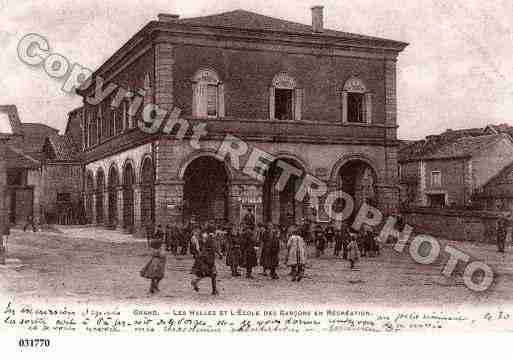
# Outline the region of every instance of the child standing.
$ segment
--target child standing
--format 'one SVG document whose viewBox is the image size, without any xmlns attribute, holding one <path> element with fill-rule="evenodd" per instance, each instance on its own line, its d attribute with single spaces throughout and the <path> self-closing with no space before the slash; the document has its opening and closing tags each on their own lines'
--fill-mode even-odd
<svg viewBox="0 0 513 359">
<path fill-rule="evenodd" d="M 292 281 L 298 281 L 298 282 L 302 279 L 304 272 L 304 267 L 306 263 L 306 249 L 304 239 L 299 235 L 299 231 L 295 228 L 293 228 L 287 244 L 288 256 L 287 264 L 291 267 Z"/>
<path fill-rule="evenodd" d="M 139 274 L 143 277 L 151 280 L 149 292 L 152 294 L 159 291 L 159 282 L 163 279 L 165 271 L 166 263 L 166 257 L 162 250 L 163 244 L 163 240 L 152 240 L 150 243 L 150 247 L 152 250 L 152 256 L 150 260 L 143 268 Z"/>
<path fill-rule="evenodd" d="M 354 270 L 355 264 L 359 259 L 360 257 L 360 253 L 357 240 L 356 241 L 356 236 L 351 236 L 350 242 L 349 243 L 347 247 L 348 253 L 348 259 L 350 262 L 350 268 Z"/>
<path fill-rule="evenodd" d="M 200 291 L 198 285 L 201 279 L 207 277 L 211 278 L 212 295 L 218 295 L 216 279 L 217 273 L 215 263 L 215 257 L 217 253 L 221 257 L 214 238 L 214 233 L 209 233 L 202 236 L 202 241 L 200 245 L 200 252 L 195 259 L 193 267 L 193 273 L 195 274 L 196 278 L 191 281 L 191 285 L 196 292 Z"/>
</svg>

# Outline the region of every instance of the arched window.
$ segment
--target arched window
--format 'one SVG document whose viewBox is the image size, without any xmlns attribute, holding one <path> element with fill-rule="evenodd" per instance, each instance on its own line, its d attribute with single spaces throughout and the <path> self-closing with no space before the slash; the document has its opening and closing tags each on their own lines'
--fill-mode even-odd
<svg viewBox="0 0 513 359">
<path fill-rule="evenodd" d="M 89 135 L 90 127 L 89 129 L 90 122 L 89 117 L 89 113 L 84 108 L 83 113 L 83 124 L 82 128 L 83 132 L 83 149 L 85 149 L 89 147 Z"/>
<path fill-rule="evenodd" d="M 98 122 L 97 117 L 94 112 L 89 112 L 89 146 L 93 146 L 97 144 L 98 142 Z"/>
<path fill-rule="evenodd" d="M 221 82 L 217 74 L 213 71 L 208 69 L 199 70 L 192 79 L 193 93 L 192 114 L 196 117 L 209 117 L 216 118 L 225 116 L 224 95 L 224 86 Z"/>
<path fill-rule="evenodd" d="M 342 123 L 372 123 L 372 95 L 364 84 L 359 78 L 353 77 L 346 81 L 342 91 Z"/>
<path fill-rule="evenodd" d="M 286 73 L 283 72 L 278 74 L 274 77 L 270 91 L 270 98 L 269 102 L 270 106 L 270 120 L 301 120 L 303 99 L 304 95 L 304 90 L 298 88 L 295 80 Z"/>
</svg>

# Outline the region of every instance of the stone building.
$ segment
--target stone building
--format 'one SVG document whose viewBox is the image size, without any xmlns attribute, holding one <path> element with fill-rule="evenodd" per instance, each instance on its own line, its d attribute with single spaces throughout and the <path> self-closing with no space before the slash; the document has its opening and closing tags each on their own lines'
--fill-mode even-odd
<svg viewBox="0 0 513 359">
<path fill-rule="evenodd" d="M 41 170 L 41 181 L 40 186 L 41 190 L 40 203 L 47 223 L 74 224 L 89 222 L 85 215 L 83 196 L 83 165 L 81 160 L 82 136 L 82 107 L 69 112 L 66 128 L 63 135 L 55 134 L 46 138 L 42 147 Z"/>
<path fill-rule="evenodd" d="M 513 157 L 513 142 L 510 136 L 505 133 L 489 132 L 490 125 L 483 129 L 473 129 L 454 131 L 449 130 L 441 135 L 428 136 L 425 140 L 414 142 L 403 147 L 399 153 L 400 181 L 402 188 L 402 202 L 412 205 L 436 207 L 482 208 L 477 202 L 476 194 L 481 193 L 486 184 L 495 177 L 510 164 Z"/>
<path fill-rule="evenodd" d="M 6 168 L 5 172 L 6 176 L 6 189 L 4 193 L 8 221 L 12 224 L 23 223 L 29 216 L 33 216 L 36 221 L 40 221 L 40 196 L 42 192 L 40 188 L 41 174 L 41 149 L 46 137 L 56 135 L 59 131 L 43 124 L 35 123 L 25 123 L 20 120 L 17 109 L 15 105 L 4 105 L 0 107 L 0 114 L 5 114 L 10 120 L 13 127 L 14 135 L 9 141 L 5 150 Z"/>
<path fill-rule="evenodd" d="M 240 10 L 197 18 L 181 19 L 176 15 L 162 14 L 142 28 L 93 73 L 91 86 L 77 91 L 84 97 L 81 158 L 84 168 L 84 199 L 87 216 L 94 223 L 137 232 L 147 225 L 210 219 L 225 220 L 238 223 L 248 207 L 254 211 L 257 221 L 294 222 L 315 213 L 323 219 L 308 196 L 299 201 L 294 196 L 305 176 L 310 174 L 326 182 L 330 190 L 341 188 L 356 198 L 357 203 L 370 199 L 385 211 L 394 212 L 398 206 L 396 92 L 396 57 L 408 44 L 401 42 L 324 29 L 322 7 L 313 7 L 311 25 L 304 25 Z M 271 162 L 259 181 L 233 165 L 233 158 L 218 155 L 228 134 L 234 136 L 250 148 L 256 148 L 268 154 Z M 138 128 L 145 106 L 153 104 L 168 111 L 179 111 L 181 122 L 170 131 L 149 133 Z M 284 164 L 299 170 L 280 192 L 274 188 Z M 192 128 L 206 125 L 198 146 L 191 146 Z M 249 151 L 239 159 L 243 167 L 248 160 Z"/>
</svg>

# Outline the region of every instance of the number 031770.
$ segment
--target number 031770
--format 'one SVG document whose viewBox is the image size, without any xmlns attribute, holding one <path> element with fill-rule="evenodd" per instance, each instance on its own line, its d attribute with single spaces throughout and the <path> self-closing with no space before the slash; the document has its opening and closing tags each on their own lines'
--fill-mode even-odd
<svg viewBox="0 0 513 359">
<path fill-rule="evenodd" d="M 48 339 L 44 339 L 38 338 L 34 339 L 30 339 L 21 338 L 18 342 L 18 346 L 20 347 L 35 348 L 45 348 L 50 347 L 50 340 Z"/>
</svg>

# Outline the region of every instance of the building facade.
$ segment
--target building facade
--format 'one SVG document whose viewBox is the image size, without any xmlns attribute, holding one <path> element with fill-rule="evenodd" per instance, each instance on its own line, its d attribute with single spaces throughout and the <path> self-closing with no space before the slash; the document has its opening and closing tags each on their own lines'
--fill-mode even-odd
<svg viewBox="0 0 513 359">
<path fill-rule="evenodd" d="M 406 47 L 406 43 L 323 29 L 322 8 L 312 8 L 312 26 L 294 23 L 240 10 L 205 17 L 182 19 L 174 15 L 164 15 L 146 25 L 95 72 L 89 87 L 78 91 L 84 98 L 81 152 L 83 167 L 83 194 L 86 216 L 91 222 L 136 232 L 151 224 L 183 223 L 193 219 L 238 222 L 248 208 L 254 211 L 257 221 L 271 221 L 282 224 L 299 221 L 308 216 L 323 217 L 306 195 L 298 200 L 296 195 L 304 178 L 309 174 L 325 182 L 329 190 L 343 189 L 361 203 L 365 200 L 372 201 L 386 212 L 394 212 L 398 205 L 396 93 L 396 63 L 398 54 Z M 152 104 L 181 116 L 175 127 L 142 132 L 139 128 L 146 107 Z M 255 149 L 262 152 L 269 163 L 256 179 L 243 170 Z M 276 189 L 283 166 L 296 169 L 280 191 Z M 231 154 L 225 154 L 227 138 L 238 138 Z M 239 151 L 238 161 L 234 160 L 233 151 L 240 146 L 253 150 Z M 192 141 L 198 128 L 205 129 L 198 142 Z"/>
<path fill-rule="evenodd" d="M 510 136 L 504 133 L 489 134 L 485 129 L 478 132 L 464 132 L 457 134 L 449 132 L 407 145 L 399 153 L 400 181 L 402 188 L 402 202 L 412 205 L 433 207 L 482 208 L 476 196 L 480 193 L 490 180 L 495 177 L 510 164 L 513 153 L 513 143 Z"/>
</svg>

